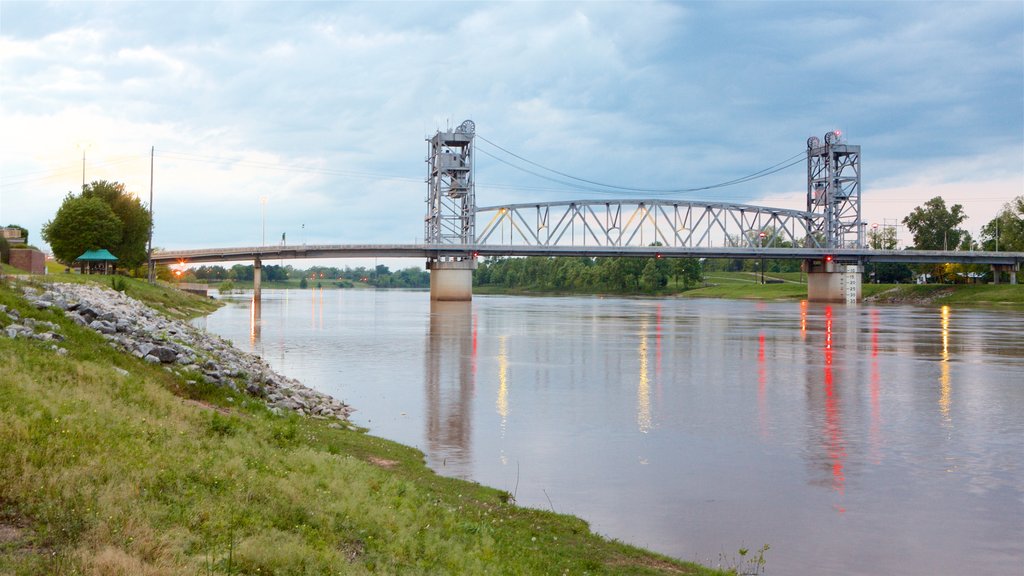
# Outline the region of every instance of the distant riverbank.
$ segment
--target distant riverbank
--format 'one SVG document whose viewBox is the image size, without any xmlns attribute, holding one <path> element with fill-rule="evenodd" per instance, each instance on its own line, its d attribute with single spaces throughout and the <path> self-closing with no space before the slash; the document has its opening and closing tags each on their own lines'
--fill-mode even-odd
<svg viewBox="0 0 1024 576">
<path fill-rule="evenodd" d="M 950 285 L 936 284 L 864 284 L 861 289 L 865 302 L 883 304 L 901 304 L 966 307 L 971 306 L 1006 306 L 1024 309 L 1024 285 L 1002 284 L 998 285 L 966 284 Z M 639 292 L 614 293 L 615 296 L 706 298 L 769 300 L 798 300 L 807 298 L 807 285 L 797 280 L 797 275 L 777 275 L 769 277 L 772 283 L 761 284 L 756 275 L 741 273 L 716 273 L 714 278 L 707 279 L 704 285 L 688 290 L 677 291 L 669 289 L 656 293 Z M 564 295 L 597 294 L 592 292 L 525 290 L 489 287 L 473 287 L 476 294 Z"/>
</svg>

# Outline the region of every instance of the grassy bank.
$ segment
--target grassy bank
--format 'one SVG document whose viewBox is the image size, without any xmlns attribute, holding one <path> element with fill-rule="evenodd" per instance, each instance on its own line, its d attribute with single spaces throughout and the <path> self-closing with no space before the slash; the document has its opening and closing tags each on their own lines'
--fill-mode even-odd
<svg viewBox="0 0 1024 576">
<path fill-rule="evenodd" d="M 514 506 L 510 493 L 436 475 L 424 466 L 421 452 L 325 421 L 272 414 L 260 403 L 219 388 L 187 383 L 170 372 L 112 349 L 101 336 L 75 324 L 56 311 L 31 309 L 8 282 L 0 286 L 0 303 L 26 316 L 59 324 L 67 355 L 57 354 L 46 341 L 0 338 L 0 552 L 0 574 L 484 574 L 718 574 L 596 536 L 578 518 Z M 154 288 L 150 293 L 132 282 L 127 293 L 153 305 L 187 315 L 200 313 L 207 305 L 202 299 Z M 10 321 L 0 313 L 0 325 Z"/>
<path fill-rule="evenodd" d="M 869 302 L 888 304 L 903 304 L 968 307 L 989 307 L 993 306 L 1024 309 L 1024 285 L 961 285 L 863 284 L 862 295 Z M 752 299 L 759 300 L 798 300 L 807 298 L 806 275 L 799 273 L 780 273 L 766 274 L 766 279 L 771 283 L 761 284 L 759 274 L 746 272 L 713 272 L 705 277 L 705 285 L 686 290 L 671 284 L 659 293 L 630 293 L 616 294 L 623 296 L 674 296 L 692 298 Z M 516 294 L 529 295 L 554 294 L 551 292 L 486 287 L 473 287 L 476 294 Z M 559 295 L 592 294 L 587 292 L 561 291 Z"/>
</svg>

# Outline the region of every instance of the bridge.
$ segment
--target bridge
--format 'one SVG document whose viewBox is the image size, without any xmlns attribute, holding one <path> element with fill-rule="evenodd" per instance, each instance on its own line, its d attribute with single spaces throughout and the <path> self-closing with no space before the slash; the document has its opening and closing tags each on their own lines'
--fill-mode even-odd
<svg viewBox="0 0 1024 576">
<path fill-rule="evenodd" d="M 389 257 L 425 258 L 431 273 L 431 297 L 435 300 L 470 300 L 472 293 L 472 272 L 480 256 L 541 256 L 800 259 L 808 276 L 808 298 L 813 301 L 860 301 L 860 267 L 872 262 L 985 264 L 993 267 L 996 282 L 1004 271 L 1014 284 L 1024 253 L 871 249 L 865 244 L 866 224 L 861 220 L 860 147 L 846 144 L 837 130 L 826 134 L 823 142 L 815 136 L 807 140 L 807 199 L 805 210 L 774 208 L 746 204 L 655 199 L 587 200 L 511 204 L 481 207 L 476 206 L 473 167 L 474 124 L 468 120 L 455 129 L 435 134 L 430 140 L 424 243 L 271 246 L 160 251 L 152 255 L 153 264 L 226 262 L 253 260 L 256 268 L 254 292 L 258 298 L 262 259 Z"/>
</svg>

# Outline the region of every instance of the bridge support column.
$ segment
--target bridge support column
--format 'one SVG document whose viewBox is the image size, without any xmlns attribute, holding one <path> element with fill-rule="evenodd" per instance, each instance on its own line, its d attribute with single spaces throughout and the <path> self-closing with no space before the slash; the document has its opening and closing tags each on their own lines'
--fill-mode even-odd
<svg viewBox="0 0 1024 576">
<path fill-rule="evenodd" d="M 1016 264 L 1012 265 L 998 265 L 994 264 L 991 266 L 993 273 L 993 284 L 1000 284 L 1001 273 L 1006 272 L 1009 278 L 1009 283 L 1013 285 L 1017 284 L 1017 273 L 1019 270 L 1019 265 Z"/>
<path fill-rule="evenodd" d="M 261 298 L 261 273 L 262 267 L 260 258 L 257 257 L 254 261 L 253 294 L 254 302 L 260 302 Z"/>
<path fill-rule="evenodd" d="M 814 260 L 805 260 L 803 266 L 808 278 L 808 301 L 813 302 L 842 303 L 856 303 L 862 301 L 861 267 L 854 265 L 841 265 L 830 261 Z"/>
<path fill-rule="evenodd" d="M 475 259 L 452 260 L 444 261 L 431 259 L 427 263 L 427 268 L 430 272 L 430 292 L 432 301 L 472 301 L 472 272 L 478 266 Z"/>
</svg>

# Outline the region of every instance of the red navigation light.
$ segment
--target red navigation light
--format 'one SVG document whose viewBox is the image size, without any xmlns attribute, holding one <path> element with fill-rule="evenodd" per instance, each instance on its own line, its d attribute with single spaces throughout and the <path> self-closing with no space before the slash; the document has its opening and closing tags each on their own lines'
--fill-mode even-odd
<svg viewBox="0 0 1024 576">
<path fill-rule="evenodd" d="M 831 263 L 833 260 L 833 256 L 831 255 L 827 255 L 824 257 L 824 261 L 827 263 Z"/>
<path fill-rule="evenodd" d="M 657 258 L 655 259 L 660 259 L 662 258 L 662 254 L 660 253 L 656 253 L 655 257 Z"/>
</svg>

